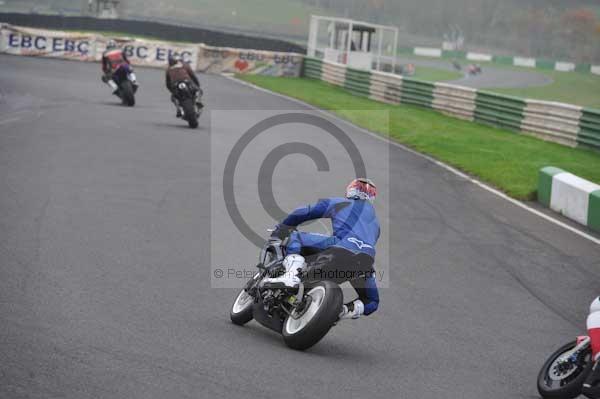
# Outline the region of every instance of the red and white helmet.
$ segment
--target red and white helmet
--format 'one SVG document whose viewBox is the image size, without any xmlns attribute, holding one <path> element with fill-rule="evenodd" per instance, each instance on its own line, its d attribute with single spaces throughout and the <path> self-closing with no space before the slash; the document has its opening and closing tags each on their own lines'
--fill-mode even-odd
<svg viewBox="0 0 600 399">
<path fill-rule="evenodd" d="M 364 178 L 358 178 L 349 183 L 346 189 L 346 198 L 351 199 L 356 199 L 373 201 L 377 195 L 377 190 L 375 185 L 370 179 Z"/>
</svg>

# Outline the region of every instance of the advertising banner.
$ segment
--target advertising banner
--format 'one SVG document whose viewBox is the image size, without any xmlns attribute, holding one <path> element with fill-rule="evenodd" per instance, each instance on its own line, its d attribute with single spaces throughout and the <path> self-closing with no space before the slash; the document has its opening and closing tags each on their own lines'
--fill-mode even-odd
<svg viewBox="0 0 600 399">
<path fill-rule="evenodd" d="M 89 34 L 44 30 L 38 29 L 17 27 L 5 24 L 0 25 L 0 52 L 11 54 L 32 56 L 51 57 L 84 61 L 93 61 L 95 56 L 95 35 Z"/>
<path fill-rule="evenodd" d="M 123 37 L 110 37 L 98 34 L 91 34 L 45 30 L 14 26 L 0 23 L 0 53 L 30 56 L 37 56 L 99 62 L 109 40 L 115 40 L 133 65 L 140 66 L 166 68 L 169 56 L 176 52 L 197 71 L 208 73 L 231 73 L 258 74 L 274 76 L 300 76 L 303 59 L 302 54 L 240 49 L 213 47 L 200 44 L 170 42 Z"/>
<path fill-rule="evenodd" d="M 119 48 L 123 49 L 124 53 L 130 61 L 132 65 L 140 66 L 159 67 L 166 67 L 168 63 L 168 59 L 171 54 L 176 53 L 182 56 L 183 60 L 190 63 L 193 69 L 196 69 L 198 57 L 198 46 L 193 44 L 178 43 L 119 37 L 121 38 L 113 38 L 117 43 Z M 111 38 L 98 35 L 96 45 L 96 60 L 100 60 L 108 42 Z"/>
<path fill-rule="evenodd" d="M 265 51 L 225 48 L 214 47 L 199 45 L 198 67 L 199 71 L 207 73 L 231 73 L 254 74 L 277 76 L 290 76 L 297 77 L 300 75 L 303 59 L 302 55 L 294 53 L 284 53 Z"/>
</svg>

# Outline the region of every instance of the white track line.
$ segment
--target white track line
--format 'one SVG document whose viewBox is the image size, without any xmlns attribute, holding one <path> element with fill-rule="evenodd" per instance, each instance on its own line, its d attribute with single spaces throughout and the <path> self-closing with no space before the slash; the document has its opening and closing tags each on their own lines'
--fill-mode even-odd
<svg viewBox="0 0 600 399">
<path fill-rule="evenodd" d="M 600 246 L 600 239 L 584 232 L 533 208 L 520 201 L 514 199 L 508 196 L 504 193 L 470 176 L 451 166 L 424 154 L 418 152 L 406 146 L 356 125 L 330 112 L 317 107 L 298 99 L 274 92 L 244 81 L 238 79 L 232 76 L 224 76 L 225 78 L 240 84 L 302 105 L 332 117 L 341 122 L 375 138 L 385 142 L 410 153 L 425 159 L 454 174 L 515 205 L 550 222 L 574 233 Z"/>
</svg>

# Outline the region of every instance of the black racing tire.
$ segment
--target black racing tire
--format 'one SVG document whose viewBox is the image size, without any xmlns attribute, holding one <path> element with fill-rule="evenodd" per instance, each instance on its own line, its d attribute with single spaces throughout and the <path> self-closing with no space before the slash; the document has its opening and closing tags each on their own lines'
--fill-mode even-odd
<svg viewBox="0 0 600 399">
<path fill-rule="evenodd" d="M 244 289 L 242 289 L 234 301 L 231 308 L 230 313 L 230 318 L 232 322 L 237 325 L 243 325 L 247 323 L 253 319 L 253 308 L 254 300 L 250 297 L 248 302 L 243 306 L 236 306 L 240 300 L 243 295 L 248 295 Z"/>
<path fill-rule="evenodd" d="M 549 374 L 550 368 L 556 359 L 563 354 L 576 346 L 576 340 L 564 345 L 554 352 L 546 361 L 539 372 L 537 380 L 537 386 L 539 394 L 545 399 L 572 399 L 578 397 L 582 392 L 582 386 L 591 371 L 593 364 L 591 357 L 591 350 L 588 346 L 580 356 L 584 356 L 585 362 L 568 380 L 564 385 L 553 387 L 548 385 L 550 379 Z"/>
<path fill-rule="evenodd" d="M 284 341 L 288 347 L 298 350 L 305 350 L 313 346 L 323 338 L 337 321 L 343 305 L 343 294 L 341 289 L 336 283 L 329 281 L 321 281 L 305 288 L 306 294 L 314 298 L 309 305 L 308 309 L 300 318 L 308 317 L 308 320 L 304 323 L 295 319 L 290 315 L 285 319 L 282 330 Z"/>
<path fill-rule="evenodd" d="M 126 105 L 132 107 L 135 105 L 135 98 L 132 83 L 128 80 L 124 80 L 126 81 L 122 82 L 120 87 L 121 97 L 124 105 Z"/>
<path fill-rule="evenodd" d="M 194 129 L 198 127 L 198 115 L 197 117 L 194 101 L 191 99 L 187 99 L 183 101 L 182 106 L 184 114 L 184 118 L 187 120 L 189 127 Z"/>
</svg>

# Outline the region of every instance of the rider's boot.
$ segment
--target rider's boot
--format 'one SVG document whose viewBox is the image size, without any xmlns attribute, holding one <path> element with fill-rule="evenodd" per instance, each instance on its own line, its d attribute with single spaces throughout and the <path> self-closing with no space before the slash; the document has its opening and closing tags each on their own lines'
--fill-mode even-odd
<svg viewBox="0 0 600 399">
<path fill-rule="evenodd" d="M 364 312 L 364 303 L 358 299 L 354 301 L 344 305 L 342 311 L 339 316 L 339 320 L 346 319 L 356 319 L 360 317 Z"/>
<path fill-rule="evenodd" d="M 292 254 L 285 257 L 283 264 L 285 271 L 281 276 L 270 278 L 265 278 L 262 283 L 264 288 L 275 288 L 280 286 L 283 288 L 297 288 L 301 282 L 300 277 L 301 273 L 306 267 L 305 259 L 300 255 Z"/>
<path fill-rule="evenodd" d="M 115 81 L 113 79 L 109 79 L 108 78 L 107 83 L 111 88 L 113 91 L 113 93 L 111 94 L 117 95 L 118 93 L 119 88 Z"/>
</svg>

